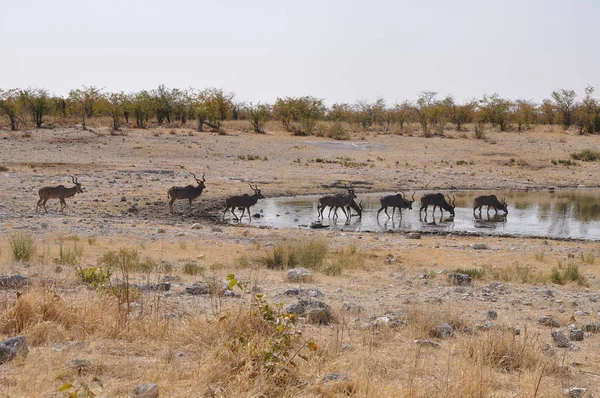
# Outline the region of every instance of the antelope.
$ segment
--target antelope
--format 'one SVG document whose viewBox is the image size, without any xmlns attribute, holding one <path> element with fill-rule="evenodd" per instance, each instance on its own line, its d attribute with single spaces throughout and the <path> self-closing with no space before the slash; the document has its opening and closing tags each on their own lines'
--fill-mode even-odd
<svg viewBox="0 0 600 398">
<path fill-rule="evenodd" d="M 357 204 L 354 199 L 352 201 L 349 206 L 346 207 L 347 212 L 351 213 L 351 209 L 356 211 L 357 214 L 355 215 L 358 216 L 360 218 L 362 218 L 362 211 L 363 209 L 362 204 L 362 200 Z M 351 214 L 351 218 L 353 216 L 355 216 Z"/>
<path fill-rule="evenodd" d="M 341 207 L 347 219 L 351 218 L 346 212 L 346 208 L 350 207 L 351 204 L 357 196 L 356 195 L 352 187 L 346 187 L 348 192 L 345 194 L 338 194 L 330 196 L 324 196 L 319 199 L 317 208 L 319 216 L 323 219 L 323 212 L 325 207 L 329 206 L 330 210 L 328 216 L 329 219 L 332 210 L 334 210 L 334 219 L 337 218 L 337 209 Z"/>
<path fill-rule="evenodd" d="M 501 202 L 495 195 L 486 195 L 475 198 L 473 208 L 473 214 L 478 208 L 480 216 L 483 205 L 487 205 L 487 213 L 489 214 L 490 207 L 493 207 L 495 211 L 495 214 L 498 214 L 498 209 L 502 210 L 506 214 L 508 214 L 506 202 L 504 198 L 501 198 Z"/>
<path fill-rule="evenodd" d="M 452 217 L 455 215 L 455 198 L 450 199 L 449 195 L 447 195 L 447 201 L 443 194 L 439 193 L 434 194 L 430 194 L 424 195 L 421 199 L 421 203 L 420 214 L 421 216 L 421 211 L 425 210 L 425 217 L 427 217 L 427 208 L 429 205 L 433 205 L 433 209 L 432 216 L 435 212 L 436 207 L 439 207 L 443 217 L 443 210 L 449 211 Z"/>
<path fill-rule="evenodd" d="M 198 185 L 197 186 L 189 185 L 182 187 L 178 186 L 174 186 L 169 189 L 167 195 L 170 200 L 168 204 L 169 208 L 169 213 L 173 215 L 173 204 L 176 199 L 189 199 L 189 212 L 191 210 L 192 201 L 200 196 L 205 188 L 205 172 L 203 175 L 201 180 L 197 179 L 194 173 L 189 172 L 191 173 Z"/>
<path fill-rule="evenodd" d="M 394 217 L 395 209 L 398 208 L 399 210 L 400 216 L 402 219 L 402 208 L 408 209 L 412 210 L 412 205 L 415 200 L 414 195 L 414 191 L 412 195 L 412 200 L 408 200 L 404 197 L 404 193 L 402 192 L 394 195 L 390 195 L 380 198 L 381 207 L 378 211 L 377 218 L 382 210 L 384 210 L 389 219 Z M 391 218 L 387 212 L 388 207 L 393 207 L 393 213 Z"/>
<path fill-rule="evenodd" d="M 78 182 L 76 177 L 70 176 L 75 186 L 67 188 L 63 184 L 55 187 L 50 187 L 50 186 L 39 189 L 38 194 L 40 198 L 36 206 L 36 215 L 38 212 L 40 204 L 43 206 L 45 213 L 47 213 L 46 202 L 50 199 L 54 199 L 58 198 L 60 202 L 61 206 L 60 210 L 61 212 L 67 207 L 65 199 L 73 196 L 77 193 L 83 193 L 81 186 Z"/>
<path fill-rule="evenodd" d="M 257 188 L 257 184 L 254 188 L 250 183 L 250 188 L 254 190 L 254 194 L 251 196 L 247 194 L 235 196 L 232 196 L 226 199 L 226 207 L 223 213 L 223 220 L 225 219 L 225 215 L 227 210 L 231 209 L 231 212 L 237 221 L 241 221 L 241 220 L 247 209 L 249 218 L 251 222 L 250 207 L 256 204 L 259 199 L 264 199 L 264 197 L 261 193 L 261 190 Z M 237 208 L 243 209 L 242 215 L 238 218 L 234 211 Z"/>
</svg>

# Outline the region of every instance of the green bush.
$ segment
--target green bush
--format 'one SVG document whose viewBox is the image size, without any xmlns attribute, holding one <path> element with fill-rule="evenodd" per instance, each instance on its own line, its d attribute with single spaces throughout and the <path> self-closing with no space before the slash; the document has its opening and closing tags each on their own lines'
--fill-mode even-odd
<svg viewBox="0 0 600 398">
<path fill-rule="evenodd" d="M 292 268 L 300 266 L 305 268 L 319 270 L 322 268 L 325 256 L 328 250 L 327 243 L 319 239 L 312 239 L 286 244 L 279 244 L 272 249 L 267 251 L 265 256 L 258 260 L 269 269 L 281 269 Z"/>
<path fill-rule="evenodd" d="M 138 252 L 134 249 L 126 249 L 122 248 L 117 251 L 109 251 L 103 254 L 98 261 L 99 264 L 114 269 L 120 268 L 124 271 L 129 272 L 136 271 L 140 271 L 140 261 Z"/>
<path fill-rule="evenodd" d="M 76 274 L 83 282 L 88 284 L 95 289 L 100 290 L 104 289 L 105 286 L 110 280 L 112 273 L 109 267 L 86 267 L 84 268 L 80 268 L 76 270 Z"/>
<path fill-rule="evenodd" d="M 204 270 L 204 268 L 196 264 L 192 263 L 185 263 L 183 267 L 183 273 L 187 275 L 196 275 L 203 274 Z"/>
<path fill-rule="evenodd" d="M 599 151 L 587 149 L 579 152 L 573 153 L 569 156 L 575 160 L 588 161 L 596 161 L 600 160 L 600 151 Z"/>
<path fill-rule="evenodd" d="M 469 275 L 472 279 L 479 279 L 483 278 L 485 274 L 485 270 L 476 268 L 457 268 L 452 272 Z"/>
<path fill-rule="evenodd" d="M 348 132 L 344 127 L 341 122 L 334 122 L 330 127 L 328 132 L 328 136 L 333 139 L 336 140 L 348 140 L 351 138 L 349 133 Z"/>
<path fill-rule="evenodd" d="M 33 235 L 26 233 L 17 233 L 9 236 L 9 241 L 11 248 L 14 260 L 19 261 L 30 261 L 37 251 L 37 247 L 35 238 Z"/>
<path fill-rule="evenodd" d="M 585 277 L 580 273 L 577 264 L 567 264 L 566 266 L 562 266 L 560 263 L 559 266 L 553 268 L 551 272 L 550 277 L 551 282 L 556 284 L 563 285 L 571 281 L 576 282 L 580 285 L 584 285 L 587 283 Z"/>
</svg>

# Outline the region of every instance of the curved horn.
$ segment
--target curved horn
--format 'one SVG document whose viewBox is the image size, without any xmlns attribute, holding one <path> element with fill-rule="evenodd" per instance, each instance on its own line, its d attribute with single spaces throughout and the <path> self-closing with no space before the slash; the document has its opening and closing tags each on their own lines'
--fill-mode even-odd
<svg viewBox="0 0 600 398">
<path fill-rule="evenodd" d="M 452 206 L 455 207 L 455 199 L 456 201 L 454 194 L 453 195 Z"/>
<path fill-rule="evenodd" d="M 361 200 L 358 205 L 362 211 L 363 208 L 362 205 L 363 200 Z"/>
<path fill-rule="evenodd" d="M 194 173 L 190 172 L 191 175 L 192 173 L 192 175 L 197 182 L 198 180 Z"/>
<path fill-rule="evenodd" d="M 76 184 L 77 184 L 76 179 L 72 176 L 70 176 L 72 180 L 73 183 Z"/>
<path fill-rule="evenodd" d="M 405 193 L 401 190 L 399 190 L 400 195 L 401 193 L 403 200 L 405 197 Z"/>
<path fill-rule="evenodd" d="M 254 186 L 253 188 L 252 185 L 249 183 L 248 183 L 251 188 L 251 189 L 255 190 Z"/>
<path fill-rule="evenodd" d="M 410 201 L 414 202 L 415 200 L 415 195 L 416 191 L 414 191 L 412 195 L 412 200 Z"/>
<path fill-rule="evenodd" d="M 202 182 L 203 182 L 207 181 L 205 179 L 205 173 L 203 173 L 202 178 Z"/>
</svg>

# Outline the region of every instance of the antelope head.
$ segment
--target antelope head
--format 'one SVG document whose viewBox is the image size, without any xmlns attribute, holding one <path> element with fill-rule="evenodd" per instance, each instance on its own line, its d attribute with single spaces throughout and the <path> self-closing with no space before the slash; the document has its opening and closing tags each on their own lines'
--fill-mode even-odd
<svg viewBox="0 0 600 398">
<path fill-rule="evenodd" d="M 79 184 L 77 178 L 77 177 L 70 176 L 72 180 L 76 187 L 76 192 L 79 193 L 83 193 L 80 182 Z"/>
<path fill-rule="evenodd" d="M 206 181 L 204 177 L 205 177 L 205 173 L 203 174 L 202 179 L 202 180 L 197 179 L 197 178 L 194 173 L 189 172 L 191 173 L 198 185 L 199 186 L 204 186 L 204 182 Z"/>
<path fill-rule="evenodd" d="M 258 195 L 256 196 L 260 199 L 264 199 L 264 197 L 261 193 L 261 192 L 260 188 L 259 190 L 256 183 L 254 187 L 249 183 L 248 183 L 251 188 L 254 192 L 254 195 Z"/>
</svg>

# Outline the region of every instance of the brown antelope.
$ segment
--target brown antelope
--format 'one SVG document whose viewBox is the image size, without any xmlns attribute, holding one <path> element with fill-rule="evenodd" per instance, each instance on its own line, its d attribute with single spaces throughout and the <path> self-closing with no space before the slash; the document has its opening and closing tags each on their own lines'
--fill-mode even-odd
<svg viewBox="0 0 600 398">
<path fill-rule="evenodd" d="M 46 202 L 50 199 L 54 199 L 58 198 L 60 202 L 61 206 L 60 210 L 61 212 L 67 207 L 65 199 L 73 196 L 77 193 L 83 193 L 81 186 L 78 182 L 76 177 L 70 176 L 75 186 L 67 188 L 63 184 L 55 187 L 50 187 L 50 186 L 41 188 L 38 192 L 40 198 L 37 203 L 36 208 L 36 215 L 38 212 L 40 204 L 43 206 L 45 213 L 47 213 Z"/>
<path fill-rule="evenodd" d="M 482 206 L 487 205 L 487 213 L 489 214 L 490 207 L 494 208 L 496 214 L 498 213 L 498 209 L 504 211 L 505 214 L 508 214 L 507 208 L 507 204 L 504 198 L 501 199 L 501 201 L 494 195 L 486 195 L 475 198 L 473 208 L 473 214 L 478 208 L 481 215 Z"/>
<path fill-rule="evenodd" d="M 346 213 L 346 208 L 349 208 L 351 204 L 357 197 L 353 188 L 351 187 L 346 187 L 348 192 L 345 194 L 339 194 L 328 196 L 321 197 L 318 202 L 317 210 L 320 217 L 323 218 L 323 212 L 325 207 L 329 206 L 330 210 L 328 216 L 329 219 L 332 210 L 334 210 L 334 219 L 338 218 L 337 213 L 337 209 L 341 208 L 347 219 L 350 219 L 350 212 Z"/>
<path fill-rule="evenodd" d="M 449 211 L 452 217 L 455 215 L 455 199 L 453 195 L 452 201 L 448 195 L 447 197 L 447 201 L 443 194 L 439 193 L 434 194 L 430 194 L 424 195 L 421 199 L 421 203 L 420 214 L 421 216 L 421 211 L 425 210 L 425 217 L 427 217 L 427 208 L 429 205 L 433 205 L 433 209 L 432 216 L 435 212 L 436 207 L 439 207 L 443 217 L 443 210 Z"/>
<path fill-rule="evenodd" d="M 412 205 L 415 200 L 414 195 L 415 195 L 414 191 L 412 195 L 412 200 L 407 200 L 404 196 L 404 194 L 401 190 L 401 193 L 385 196 L 380 199 L 381 207 L 378 211 L 377 218 L 383 209 L 385 213 L 389 218 L 393 218 L 396 208 L 400 209 L 399 210 L 400 216 L 402 219 L 402 208 L 412 210 Z M 393 213 L 391 217 L 388 215 L 387 211 L 388 206 L 393 208 Z"/>
<path fill-rule="evenodd" d="M 248 185 L 254 190 L 254 194 L 251 196 L 247 194 L 235 196 L 232 196 L 226 199 L 226 208 L 223 213 L 223 221 L 225 218 L 226 211 L 230 209 L 233 215 L 237 221 L 241 221 L 241 219 L 245 213 L 246 209 L 248 212 L 249 220 L 251 221 L 250 207 L 256 204 L 259 199 L 264 199 L 264 197 L 261 193 L 261 190 L 257 188 L 257 184 L 254 188 L 251 184 Z M 234 211 L 237 208 L 243 209 L 242 215 L 238 218 Z"/>
<path fill-rule="evenodd" d="M 362 204 L 362 200 L 357 204 L 354 199 L 353 199 L 351 203 L 346 208 L 347 212 L 351 213 L 351 209 L 356 211 L 357 214 L 355 215 L 358 216 L 360 218 L 362 218 L 362 212 L 363 208 Z M 355 216 L 351 214 L 350 217 Z"/>
<path fill-rule="evenodd" d="M 167 194 L 170 199 L 168 205 L 170 214 L 173 214 L 173 204 L 176 199 L 189 199 L 189 212 L 191 209 L 192 201 L 200 196 L 205 188 L 205 178 L 204 180 L 205 172 L 203 175 L 201 180 L 197 179 L 194 173 L 189 172 L 191 173 L 198 185 L 197 186 L 189 185 L 182 187 L 178 186 L 174 186 L 169 189 Z"/>
</svg>

